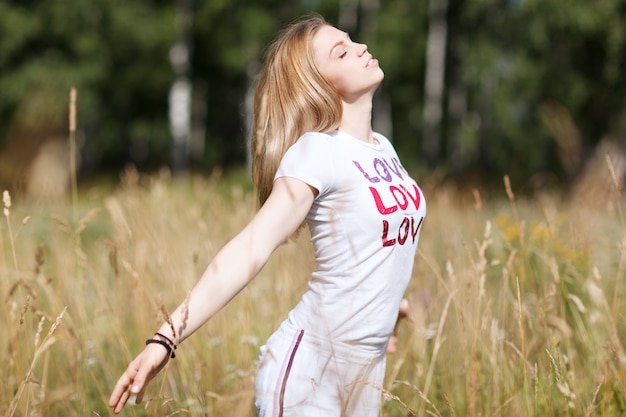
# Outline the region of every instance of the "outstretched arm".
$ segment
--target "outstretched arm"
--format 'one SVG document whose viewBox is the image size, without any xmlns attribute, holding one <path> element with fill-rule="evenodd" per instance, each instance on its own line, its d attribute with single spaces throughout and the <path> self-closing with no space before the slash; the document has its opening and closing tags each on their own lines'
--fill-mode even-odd
<svg viewBox="0 0 626 417">
<path fill-rule="evenodd" d="M 233 298 L 255 277 L 265 264 L 274 250 L 289 238 L 303 222 L 310 208 L 317 191 L 300 180 L 289 178 L 278 178 L 268 199 L 248 225 L 221 249 L 209 265 L 186 299 L 171 315 L 172 326 L 168 323 L 164 323 L 158 332 L 180 344 L 221 309 Z M 109 400 L 109 406 L 113 408 L 115 413 L 119 413 L 132 393 L 137 395 L 136 403 L 141 403 L 148 382 L 160 371 L 167 361 L 168 353 L 164 347 L 157 344 L 149 344 L 129 365 L 116 384 Z M 177 334 L 173 335 L 172 327 Z"/>
</svg>

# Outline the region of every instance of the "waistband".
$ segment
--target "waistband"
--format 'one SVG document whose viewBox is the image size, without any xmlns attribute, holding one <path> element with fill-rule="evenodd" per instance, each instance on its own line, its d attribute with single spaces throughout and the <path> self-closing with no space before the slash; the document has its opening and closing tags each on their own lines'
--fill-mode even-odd
<svg viewBox="0 0 626 417">
<path fill-rule="evenodd" d="M 281 324 L 272 337 L 277 337 L 290 342 L 298 332 L 304 332 L 299 345 L 304 345 L 322 354 L 332 356 L 356 363 L 369 364 L 384 358 L 386 354 L 386 347 L 380 350 L 376 349 L 368 350 L 362 346 L 350 344 L 317 335 L 306 329 L 299 328 L 293 323 L 287 319 Z"/>
</svg>

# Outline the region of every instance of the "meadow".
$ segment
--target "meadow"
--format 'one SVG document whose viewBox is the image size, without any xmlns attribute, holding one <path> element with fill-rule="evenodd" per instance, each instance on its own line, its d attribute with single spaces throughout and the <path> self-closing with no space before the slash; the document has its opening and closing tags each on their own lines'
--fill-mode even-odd
<svg viewBox="0 0 626 417">
<path fill-rule="evenodd" d="M 427 196 L 428 211 L 416 257 L 412 282 L 405 296 L 410 301 L 410 318 L 399 326 L 398 352 L 388 355 L 382 416 L 626 416 L 626 207 L 619 181 L 605 200 L 592 205 L 577 204 L 556 192 L 522 197 L 504 180 L 500 191 L 464 190 L 418 178 Z M 257 202 L 245 175 L 194 176 L 174 182 L 166 172 L 145 176 L 131 169 L 122 174 L 120 185 L 82 187 L 75 200 L 39 201 L 4 192 L 0 225 L 0 364 L 0 416 L 112 416 L 106 404 L 114 382 L 167 315 L 184 297 L 212 257 L 254 214 Z M 313 265 L 306 231 L 279 248 L 258 277 L 211 321 L 178 348 L 176 357 L 151 384 L 142 405 L 128 404 L 122 416 L 253 416 L 254 376 L 259 347 L 284 318 L 305 289 Z"/>
</svg>

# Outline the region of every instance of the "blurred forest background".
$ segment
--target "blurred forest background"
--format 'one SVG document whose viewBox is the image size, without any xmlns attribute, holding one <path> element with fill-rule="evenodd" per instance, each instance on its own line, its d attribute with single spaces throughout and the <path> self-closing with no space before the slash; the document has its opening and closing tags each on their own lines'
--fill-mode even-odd
<svg viewBox="0 0 626 417">
<path fill-rule="evenodd" d="M 79 179 L 114 177 L 129 163 L 148 173 L 167 165 L 175 175 L 245 166 L 252 89 L 267 44 L 286 23 L 306 14 L 319 13 L 360 42 L 367 43 L 387 75 L 375 101 L 374 128 L 393 139 L 407 168 L 433 174 L 442 180 L 501 184 L 502 175 L 508 175 L 518 190 L 529 192 L 548 186 L 571 191 L 607 166 L 602 159 L 609 156 L 620 178 L 626 171 L 626 0 L 210 0 L 71 0 L 0 0 L 0 187 L 43 196 L 63 194 L 69 190 L 68 99 L 71 87 L 78 89 L 78 127 L 77 131 Z"/>
</svg>

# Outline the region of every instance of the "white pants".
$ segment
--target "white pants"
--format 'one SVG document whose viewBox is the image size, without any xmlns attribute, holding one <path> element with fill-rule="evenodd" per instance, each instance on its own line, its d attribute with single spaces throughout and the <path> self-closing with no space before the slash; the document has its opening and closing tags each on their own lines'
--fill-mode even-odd
<svg viewBox="0 0 626 417">
<path fill-rule="evenodd" d="M 293 328 L 285 321 L 261 349 L 258 371 L 256 381 L 256 395 L 255 404 L 260 417 L 378 417 L 381 400 L 381 389 L 385 372 L 386 356 L 382 354 L 369 354 L 344 345 L 340 347 L 328 340 L 316 338 L 303 330 Z"/>
</svg>

